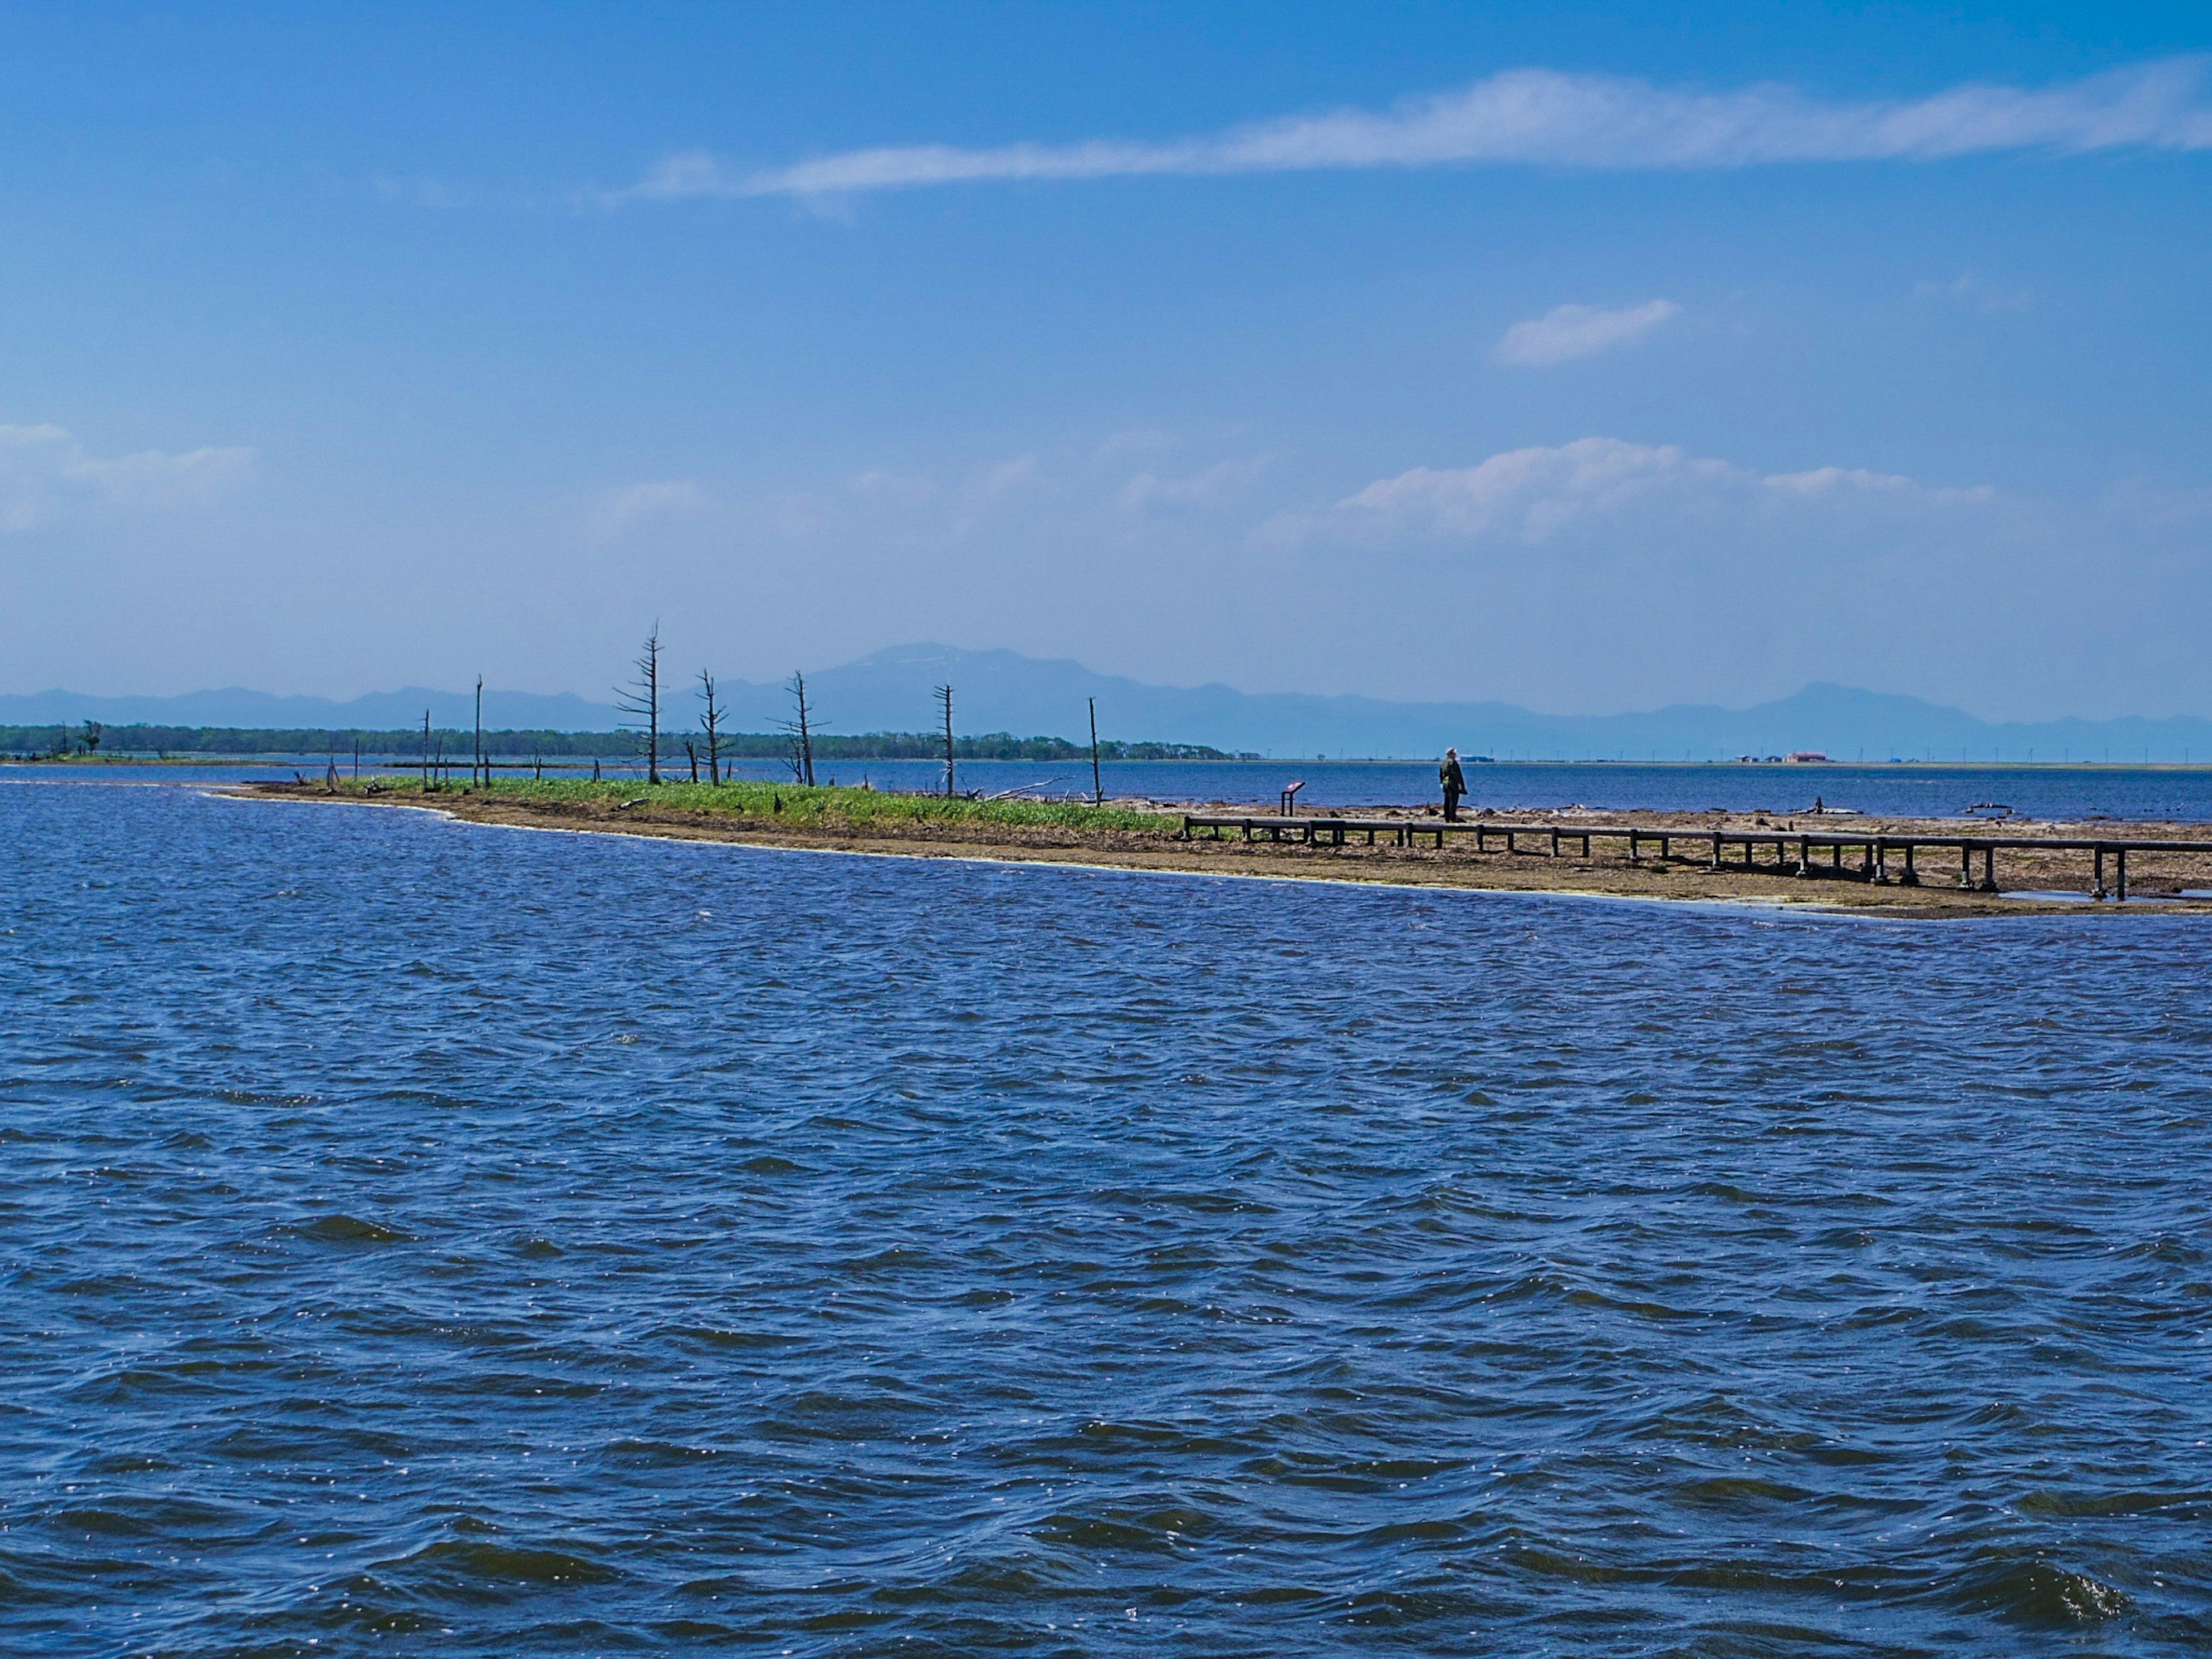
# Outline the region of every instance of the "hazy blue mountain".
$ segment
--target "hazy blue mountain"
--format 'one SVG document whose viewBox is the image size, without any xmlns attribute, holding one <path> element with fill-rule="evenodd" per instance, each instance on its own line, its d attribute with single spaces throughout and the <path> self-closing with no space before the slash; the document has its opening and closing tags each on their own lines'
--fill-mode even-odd
<svg viewBox="0 0 2212 1659">
<path fill-rule="evenodd" d="M 1204 744 L 1282 757 L 1431 757 L 1452 744 L 1466 753 L 1545 758 L 1706 759 L 1818 750 L 1840 760 L 1903 758 L 2182 760 L 2212 759 L 2212 720 L 2186 719 L 1998 724 L 1915 698 L 1815 684 L 1787 698 L 1742 710 L 1686 704 L 1650 712 L 1598 716 L 1539 714 L 1501 702 L 1407 703 L 1358 696 L 1246 693 L 1222 684 L 1170 689 L 1097 673 L 1074 661 L 922 644 L 892 648 L 808 677 L 818 717 L 839 732 L 927 729 L 934 718 L 933 686 L 953 684 L 958 729 L 1083 738 L 1087 731 L 1085 697 L 1096 696 L 1102 737 Z M 746 726 L 780 717 L 785 703 L 777 688 L 745 687 Z"/>
<path fill-rule="evenodd" d="M 951 683 L 958 731 L 1085 738 L 1087 698 L 1096 697 L 1103 738 L 1195 743 L 1279 757 L 1429 757 L 1454 744 L 1465 754 L 1541 758 L 1708 759 L 1817 750 L 1837 759 L 2212 760 L 2212 721 L 2191 718 L 1999 724 L 1917 699 L 1820 684 L 1748 710 L 1689 704 L 1641 713 L 1594 716 L 1540 714 L 1499 702 L 1410 703 L 1349 696 L 1246 693 L 1224 684 L 1166 688 L 1096 672 L 1074 661 L 915 643 L 808 675 L 817 724 L 839 733 L 934 729 L 936 684 Z M 472 716 L 471 694 L 411 689 L 340 702 L 232 690 L 168 697 L 100 697 L 57 691 L 0 698 L 0 724 L 82 721 L 310 728 L 397 728 L 418 724 L 427 706 L 438 726 L 465 728 Z M 486 690 L 486 726 L 573 731 L 611 730 L 619 721 L 615 709 L 580 697 Z M 722 681 L 732 730 L 771 730 L 790 710 L 781 684 Z M 671 730 L 688 726 L 696 714 L 688 685 L 678 688 L 662 723 Z"/>
<path fill-rule="evenodd" d="M 113 725 L 143 723 L 187 726 L 224 726 L 256 729 L 386 730 L 419 726 L 427 708 L 438 728 L 467 728 L 474 720 L 474 690 L 453 691 L 410 688 L 343 701 L 273 694 L 235 688 L 164 696 L 99 696 L 56 690 L 23 696 L 0 696 L 0 725 L 70 724 L 89 720 Z M 484 720 L 489 728 L 574 731 L 612 729 L 621 719 L 615 708 L 568 694 L 547 695 L 495 690 L 488 687 L 484 694 Z"/>
</svg>

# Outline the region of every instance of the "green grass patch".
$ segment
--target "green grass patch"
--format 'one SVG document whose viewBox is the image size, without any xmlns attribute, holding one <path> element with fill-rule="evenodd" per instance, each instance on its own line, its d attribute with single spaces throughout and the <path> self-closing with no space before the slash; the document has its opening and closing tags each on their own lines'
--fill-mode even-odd
<svg viewBox="0 0 2212 1659">
<path fill-rule="evenodd" d="M 604 804 L 617 806 L 640 801 L 653 810 L 684 811 L 804 826 L 829 823 L 860 828 L 872 823 L 986 823 L 1146 832 L 1177 831 L 1182 827 L 1179 816 L 1072 802 L 1012 798 L 994 800 L 896 793 L 853 787 L 802 787 L 750 781 L 713 785 L 672 782 L 652 786 L 632 781 L 499 779 L 486 788 L 456 785 L 430 791 L 428 799 L 465 795 L 489 799 Z M 377 780 L 382 793 L 423 794 L 420 779 L 388 776 Z M 368 781 L 341 781 L 344 793 L 364 793 Z"/>
</svg>

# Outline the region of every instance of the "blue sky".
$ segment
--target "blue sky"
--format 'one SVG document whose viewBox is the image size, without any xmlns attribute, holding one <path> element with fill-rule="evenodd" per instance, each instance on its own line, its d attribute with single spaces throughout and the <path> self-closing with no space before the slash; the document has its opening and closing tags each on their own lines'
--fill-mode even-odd
<svg viewBox="0 0 2212 1659">
<path fill-rule="evenodd" d="M 164 693 L 228 683 L 341 696 L 410 682 L 604 693 L 656 617 L 678 665 L 761 679 L 918 638 L 1063 656 L 1147 680 L 1510 701 L 1564 712 L 1765 699 L 1818 678 L 1936 697 L 1996 718 L 2212 712 L 2212 15 L 2201 8 L 1316 6 L 1087 6 L 18 9 L 0 81 L 0 689 Z"/>
</svg>

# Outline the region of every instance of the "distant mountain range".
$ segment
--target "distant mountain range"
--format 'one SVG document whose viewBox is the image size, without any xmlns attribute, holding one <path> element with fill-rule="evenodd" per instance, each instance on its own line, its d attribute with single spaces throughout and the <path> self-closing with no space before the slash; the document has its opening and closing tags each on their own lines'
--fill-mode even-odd
<svg viewBox="0 0 2212 1659">
<path fill-rule="evenodd" d="M 1820 751 L 1835 759 L 2212 761 L 2212 721 L 2191 717 L 1999 724 L 1917 699 L 1816 683 L 1790 697 L 1740 711 L 1697 704 L 1615 715 L 1545 715 L 1498 702 L 1411 703 L 1349 696 L 1243 692 L 1225 685 L 1167 688 L 1095 672 L 1073 661 L 916 643 L 809 675 L 810 696 L 822 726 L 840 733 L 932 730 L 937 719 L 933 687 L 951 683 L 958 730 L 1087 738 L 1087 699 L 1096 697 L 1102 737 L 1196 744 L 1285 758 L 1431 757 L 1453 744 L 1464 754 L 1509 758 L 1685 760 Z M 473 719 L 472 694 L 411 688 L 343 702 L 234 690 L 164 697 L 97 696 L 60 691 L 0 696 L 0 725 L 101 723 L 387 731 L 420 726 L 426 708 L 438 727 L 466 729 Z M 483 714 L 488 728 L 611 731 L 621 722 L 616 708 L 574 696 L 487 690 Z M 722 681 L 731 730 L 770 731 L 789 711 L 781 684 Z M 664 726 L 686 726 L 694 713 L 688 685 L 672 699 Z"/>
</svg>

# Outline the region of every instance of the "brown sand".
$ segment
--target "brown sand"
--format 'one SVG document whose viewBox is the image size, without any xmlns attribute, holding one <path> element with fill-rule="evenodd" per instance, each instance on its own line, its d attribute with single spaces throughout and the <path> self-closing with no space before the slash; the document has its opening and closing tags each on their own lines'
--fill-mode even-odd
<svg viewBox="0 0 2212 1659">
<path fill-rule="evenodd" d="M 1521 854 L 1476 853 L 1468 838 L 1453 838 L 1445 848 L 1348 845 L 1340 848 L 1145 833 L 988 823 L 789 827 L 774 819 L 746 819 L 691 810 L 622 809 L 611 803 L 519 799 L 456 789 L 427 799 L 415 793 L 371 797 L 374 805 L 428 807 L 466 822 L 918 858 L 954 858 L 1401 885 L 1772 904 L 1908 917 L 2016 915 L 2052 910 L 2115 915 L 2138 907 L 2089 902 L 2089 854 L 2000 850 L 1996 863 L 1999 895 L 1958 888 L 1956 855 L 1923 848 L 1920 886 L 1875 885 L 1847 872 L 1802 878 L 1772 866 L 1713 869 L 1694 844 L 1678 845 L 1674 860 L 1630 862 L 1617 843 L 1595 842 L 1589 859 L 1570 842 L 1555 859 L 1544 851 L 1548 837 L 1528 837 Z M 1486 814 L 1486 823 L 1572 831 L 1578 823 L 1627 823 L 1655 832 L 1765 829 L 1959 835 L 1960 823 L 1837 817 L 1569 812 Z M 2176 897 L 2180 888 L 2212 890 L 2212 855 L 2131 854 L 2130 892 L 2176 910 L 2212 912 L 2212 901 Z M 2202 839 L 2197 825 L 2028 823 L 1984 826 L 1993 835 Z M 258 797 L 362 802 L 360 794 L 327 795 L 320 784 L 269 783 L 243 785 L 236 793 Z M 2074 903 L 2013 896 L 2020 889 L 2082 894 Z M 1372 809 L 1356 815 L 1422 819 L 1403 809 Z"/>
</svg>

